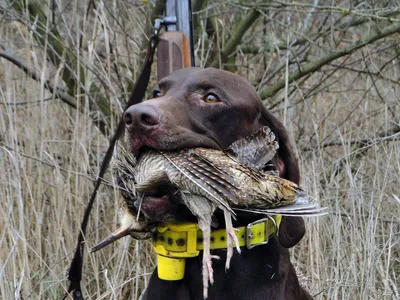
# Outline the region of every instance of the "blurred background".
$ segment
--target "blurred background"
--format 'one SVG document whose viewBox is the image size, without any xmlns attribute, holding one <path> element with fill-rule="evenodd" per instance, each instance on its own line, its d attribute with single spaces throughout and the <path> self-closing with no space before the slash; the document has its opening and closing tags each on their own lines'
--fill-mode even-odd
<svg viewBox="0 0 400 300">
<path fill-rule="evenodd" d="M 400 3 L 396 1 L 336 1 L 312 0 L 299 2 L 234 0 L 222 1 L 193 0 L 195 53 L 197 66 L 221 68 L 241 75 L 252 83 L 265 103 L 286 125 L 301 166 L 302 186 L 317 204 L 331 208 L 330 216 L 307 219 L 307 235 L 291 252 L 301 282 L 316 299 L 400 299 Z M 67 270 L 72 258 L 81 219 L 109 141 L 131 91 L 144 56 L 154 19 L 162 14 L 164 1 L 70 0 L 0 0 L 0 299 L 60 299 L 68 285 Z M 87 299 L 137 299 L 144 288 L 156 263 L 149 241 L 139 242 L 126 238 L 94 254 L 85 254 L 83 291 Z M 108 173 L 99 193 L 90 218 L 86 249 L 115 230 L 121 198 L 114 186 L 112 175 Z M 155 68 L 148 90 L 149 98 L 155 83 Z"/>
</svg>

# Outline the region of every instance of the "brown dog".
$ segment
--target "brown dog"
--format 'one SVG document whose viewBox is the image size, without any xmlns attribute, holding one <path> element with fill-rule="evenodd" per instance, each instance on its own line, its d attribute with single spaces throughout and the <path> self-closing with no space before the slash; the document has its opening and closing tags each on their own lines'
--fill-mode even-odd
<svg viewBox="0 0 400 300">
<path fill-rule="evenodd" d="M 231 73 L 215 69 L 186 68 L 178 71 L 163 79 L 159 83 L 160 90 L 154 93 L 155 98 L 130 107 L 124 114 L 124 120 L 126 125 L 125 142 L 136 157 L 146 147 L 167 151 L 185 148 L 202 147 L 224 150 L 234 141 L 248 136 L 263 126 L 268 126 L 275 134 L 280 147 L 276 156 L 272 162 L 279 171 L 280 177 L 299 183 L 299 169 L 288 139 L 286 131 L 281 122 L 265 108 L 253 87 L 244 79 Z M 213 254 L 220 256 L 222 260 L 213 262 L 215 284 L 210 287 L 208 299 L 286 299 L 312 299 L 310 295 L 300 287 L 295 271 L 289 259 L 288 249 L 298 243 L 305 233 L 304 221 L 300 218 L 284 217 L 280 226 L 278 236 L 271 239 L 268 244 L 248 250 L 243 246 L 241 254 L 235 253 L 232 259 L 230 269 L 225 271 L 226 250 L 214 250 Z M 159 279 L 155 270 L 142 299 L 202 299 L 203 295 L 201 270 L 202 266 L 202 257 L 187 259 L 184 279 L 177 281 L 164 281 Z M 145 197 L 142 202 L 141 211 L 151 220 L 160 222 L 171 217 L 180 220 L 194 221 L 193 216 L 174 199 L 173 195 L 167 193 Z M 260 217 L 239 214 L 235 226 L 244 226 Z M 219 224 L 225 224 L 221 218 Z"/>
</svg>

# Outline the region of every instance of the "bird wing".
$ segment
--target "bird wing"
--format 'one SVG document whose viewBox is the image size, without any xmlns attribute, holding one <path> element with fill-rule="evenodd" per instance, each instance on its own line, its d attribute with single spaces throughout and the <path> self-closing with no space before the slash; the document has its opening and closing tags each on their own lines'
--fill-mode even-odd
<svg viewBox="0 0 400 300">
<path fill-rule="evenodd" d="M 198 148 L 188 150 L 187 159 L 187 164 L 190 169 L 194 171 L 201 180 L 203 180 L 212 188 L 231 203 L 238 204 L 238 201 L 235 195 L 232 191 L 237 190 L 241 188 L 230 168 L 230 164 L 224 165 L 224 161 L 228 158 L 224 154 L 218 151 L 214 153 L 214 150 Z"/>
<path fill-rule="evenodd" d="M 226 200 L 226 197 L 221 197 L 230 194 L 234 197 L 230 192 L 226 191 L 226 194 L 223 193 L 223 189 L 219 187 L 216 181 L 209 179 L 207 175 L 199 171 L 199 168 L 188 159 L 188 151 L 181 151 L 179 152 L 167 152 L 169 153 L 161 152 L 161 153 L 169 162 L 187 178 L 197 186 L 209 196 L 209 201 L 214 201 L 217 205 L 226 209 L 234 215 L 236 215 Z"/>
<path fill-rule="evenodd" d="M 201 148 L 189 149 L 189 155 L 188 160 L 197 166 L 210 173 L 210 178 L 215 180 L 224 187 L 226 191 L 223 194 L 230 199 L 229 193 L 232 188 L 239 190 L 243 190 L 243 181 L 241 186 L 237 180 L 237 173 L 241 173 L 251 177 L 254 181 L 259 182 L 265 179 L 265 173 L 242 164 L 235 159 L 216 150 Z M 239 204 L 234 198 L 229 200 L 235 204 Z"/>
<path fill-rule="evenodd" d="M 241 163 L 251 168 L 259 170 L 263 169 L 267 163 L 269 161 L 274 157 L 279 147 L 279 145 L 274 134 L 269 127 L 265 126 L 257 131 L 253 134 L 249 136 L 242 139 L 236 141 L 229 146 L 226 151 L 230 156 L 232 156 Z"/>
</svg>

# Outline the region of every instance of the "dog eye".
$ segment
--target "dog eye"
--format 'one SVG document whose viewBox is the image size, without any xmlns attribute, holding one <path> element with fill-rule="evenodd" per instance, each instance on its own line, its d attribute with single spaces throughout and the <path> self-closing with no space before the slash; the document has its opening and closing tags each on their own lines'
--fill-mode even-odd
<svg viewBox="0 0 400 300">
<path fill-rule="evenodd" d="M 214 103 L 221 102 L 221 101 L 218 96 L 213 93 L 209 93 L 202 99 L 207 103 Z"/>
<path fill-rule="evenodd" d="M 157 98 L 162 96 L 162 94 L 160 90 L 154 89 L 153 92 L 152 96 L 154 97 L 152 98 Z"/>
</svg>

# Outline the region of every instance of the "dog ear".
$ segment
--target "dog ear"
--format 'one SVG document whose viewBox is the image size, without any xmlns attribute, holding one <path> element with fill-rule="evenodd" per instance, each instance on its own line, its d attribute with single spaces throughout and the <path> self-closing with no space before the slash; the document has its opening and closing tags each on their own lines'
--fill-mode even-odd
<svg viewBox="0 0 400 300">
<path fill-rule="evenodd" d="M 289 180 L 297 184 L 299 183 L 300 177 L 299 167 L 295 156 L 291 146 L 287 132 L 283 124 L 273 114 L 263 107 L 259 122 L 260 122 L 259 126 L 267 126 L 275 133 L 279 146 L 277 153 L 273 161 L 281 177 Z M 305 233 L 305 225 L 304 220 L 300 217 L 283 217 L 279 228 L 279 232 L 278 236 L 280 244 L 285 248 L 289 248 L 294 246 L 301 240 Z"/>
<path fill-rule="evenodd" d="M 290 248 L 296 245 L 303 237 L 305 233 L 305 224 L 303 218 L 299 217 L 283 217 L 279 229 L 278 238 L 281 245 L 286 248 Z"/>
</svg>

